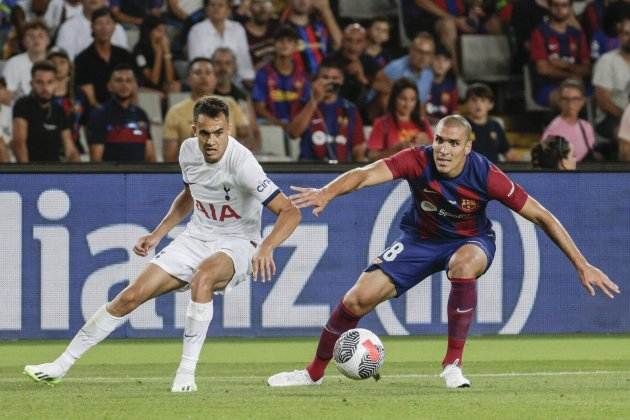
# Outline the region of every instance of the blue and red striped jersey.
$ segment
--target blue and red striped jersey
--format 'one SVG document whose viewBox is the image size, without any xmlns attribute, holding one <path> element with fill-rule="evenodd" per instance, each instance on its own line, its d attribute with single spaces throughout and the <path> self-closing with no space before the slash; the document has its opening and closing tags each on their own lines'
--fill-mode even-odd
<svg viewBox="0 0 630 420">
<path fill-rule="evenodd" d="M 252 98 L 254 102 L 263 102 L 268 110 L 277 118 L 284 122 L 288 122 L 298 114 L 302 107 L 301 101 L 309 98 L 310 94 L 310 85 L 306 73 L 298 66 L 294 66 L 294 70 L 292 74 L 288 75 L 284 75 L 279 72 L 272 63 L 268 63 L 257 71 L 252 93 Z"/>
<path fill-rule="evenodd" d="M 412 201 L 401 222 L 401 229 L 406 232 L 419 235 L 421 239 L 457 239 L 478 236 L 492 232 L 492 225 L 486 215 L 486 207 L 489 201 L 497 200 L 511 209 L 518 212 L 524 205 L 528 196 L 522 187 L 515 183 L 503 172 L 483 156 L 473 151 L 467 156 L 465 165 L 461 173 L 456 178 L 445 178 L 437 171 L 433 158 L 433 148 L 429 145 L 404 150 L 384 160 L 395 179 L 404 178 L 409 184 L 412 195 Z"/>
</svg>

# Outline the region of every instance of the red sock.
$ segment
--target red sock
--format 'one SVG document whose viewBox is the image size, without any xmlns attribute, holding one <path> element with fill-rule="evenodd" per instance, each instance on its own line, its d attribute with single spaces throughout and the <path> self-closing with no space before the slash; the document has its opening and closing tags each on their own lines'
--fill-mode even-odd
<svg viewBox="0 0 630 420">
<path fill-rule="evenodd" d="M 350 310 L 346 308 L 342 301 L 333 311 L 328 321 L 321 334 L 315 357 L 310 364 L 306 368 L 311 378 L 316 381 L 324 376 L 324 372 L 333 354 L 334 345 L 341 334 L 353 328 L 355 328 L 360 318 L 354 315 Z"/>
<path fill-rule="evenodd" d="M 451 291 L 449 297 L 447 309 L 448 317 L 448 346 L 447 351 L 442 363 L 443 366 L 454 363 L 458 358 L 461 365 L 463 350 L 476 307 L 477 302 L 476 283 L 476 279 L 456 278 L 451 278 Z"/>
</svg>

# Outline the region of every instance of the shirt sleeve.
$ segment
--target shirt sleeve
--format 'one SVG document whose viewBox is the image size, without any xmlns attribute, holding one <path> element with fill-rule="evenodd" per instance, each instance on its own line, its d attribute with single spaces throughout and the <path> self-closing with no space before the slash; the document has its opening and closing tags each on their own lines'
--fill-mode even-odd
<svg viewBox="0 0 630 420">
<path fill-rule="evenodd" d="M 269 177 L 265 173 L 261 166 L 256 160 L 252 154 L 248 153 L 238 166 L 239 171 L 238 176 L 241 187 L 254 196 L 260 202 L 266 207 L 281 191 Z"/>
<path fill-rule="evenodd" d="M 422 173 L 426 164 L 426 154 L 424 150 L 420 148 L 407 148 L 390 157 L 384 159 L 384 161 L 392 173 L 394 179 L 404 178 L 409 179 L 417 177 Z"/>
<path fill-rule="evenodd" d="M 185 162 L 185 155 L 187 151 L 187 144 L 183 143 L 181 147 L 179 148 L 178 159 L 181 170 L 182 175 L 182 179 L 185 184 L 190 184 L 190 182 L 186 173 L 187 166 Z"/>
<path fill-rule="evenodd" d="M 531 60 L 535 62 L 542 60 L 547 60 L 548 56 L 543 35 L 538 29 L 534 29 L 531 34 L 530 43 L 530 50 Z"/>
<path fill-rule="evenodd" d="M 592 84 L 597 87 L 600 87 L 611 90 L 613 87 L 612 67 L 609 62 L 610 55 L 604 54 L 595 63 L 592 79 Z"/>
<path fill-rule="evenodd" d="M 30 116 L 28 111 L 28 107 L 26 106 L 26 102 L 20 98 L 14 103 L 12 114 L 13 114 L 13 118 L 20 118 L 24 119 L 28 121 L 28 120 Z"/>
<path fill-rule="evenodd" d="M 499 201 L 506 206 L 516 212 L 520 211 L 527 201 L 528 195 L 524 189 L 519 185 L 515 183 L 502 171 L 499 168 L 492 164 L 489 170 L 487 181 L 488 194 L 491 199 L 494 199 Z"/>
<path fill-rule="evenodd" d="M 166 140 L 181 140 L 178 138 L 177 125 L 175 119 L 175 113 L 172 107 L 167 113 L 165 119 L 164 123 L 164 127 L 163 138 Z"/>
<path fill-rule="evenodd" d="M 199 57 L 204 56 L 204 47 L 207 42 L 204 42 L 203 36 L 202 29 L 201 25 L 203 24 L 203 20 L 193 26 L 190 31 L 188 35 L 187 43 L 188 47 L 188 57 L 190 62 L 195 58 Z"/>
<path fill-rule="evenodd" d="M 581 30 L 579 37 L 579 62 L 580 64 L 589 63 L 590 61 L 590 47 L 584 32 L 582 31 Z"/>
<path fill-rule="evenodd" d="M 9 61 L 5 67 L 3 72 L 3 76 L 5 79 L 6 85 L 8 90 L 14 92 L 17 90 L 19 83 L 20 78 L 19 75 L 19 70 L 17 66 L 14 61 Z"/>
<path fill-rule="evenodd" d="M 80 86 L 92 83 L 90 77 L 90 73 L 85 64 L 85 60 L 86 56 L 79 53 L 75 61 L 75 72 L 74 70 L 75 84 L 76 86 Z"/>
</svg>

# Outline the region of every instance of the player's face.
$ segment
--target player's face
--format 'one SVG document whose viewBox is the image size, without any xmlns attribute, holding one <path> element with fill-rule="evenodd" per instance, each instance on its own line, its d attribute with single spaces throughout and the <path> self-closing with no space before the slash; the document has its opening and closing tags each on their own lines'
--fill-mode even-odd
<svg viewBox="0 0 630 420">
<path fill-rule="evenodd" d="M 108 86 L 110 91 L 118 100 L 122 101 L 130 99 L 134 95 L 136 87 L 136 82 L 134 74 L 132 70 L 120 70 L 113 72 Z"/>
<path fill-rule="evenodd" d="M 34 76 L 31 82 L 32 89 L 36 97 L 42 102 L 47 102 L 51 100 L 56 86 L 56 74 L 51 71 L 45 71 L 41 70 L 35 72 Z"/>
<path fill-rule="evenodd" d="M 229 125 L 224 113 L 220 113 L 217 117 L 212 117 L 202 114 L 199 115 L 197 120 L 193 125 L 193 135 L 197 136 L 199 147 L 207 163 L 215 163 L 219 161 L 225 152 L 228 143 Z"/>
<path fill-rule="evenodd" d="M 231 80 L 234 76 L 236 72 L 236 66 L 235 61 L 232 55 L 228 53 L 219 53 L 214 56 L 213 61 L 213 65 L 218 79 L 223 81 L 227 80 Z"/>
<path fill-rule="evenodd" d="M 230 8 L 227 0 L 211 0 L 207 2 L 206 13 L 209 18 L 213 22 L 221 22 L 225 21 L 228 17 L 230 13 Z"/>
<path fill-rule="evenodd" d="M 449 178 L 453 178 L 460 174 L 464 167 L 467 155 L 470 153 L 472 145 L 467 136 L 467 132 L 464 127 L 456 126 L 447 126 L 443 125 L 438 125 L 433 144 L 434 151 L 433 156 L 436 167 L 439 173 Z"/>
<path fill-rule="evenodd" d="M 105 15 L 96 19 L 92 24 L 92 28 L 95 40 L 103 42 L 111 40 L 113 34 L 115 29 L 115 23 L 113 19 L 109 15 Z"/>
<path fill-rule="evenodd" d="M 420 38 L 416 38 L 409 47 L 409 62 L 410 66 L 413 70 L 418 71 L 428 67 L 431 65 L 435 51 L 434 43 L 428 39 Z"/>
<path fill-rule="evenodd" d="M 25 47 L 27 51 L 40 54 L 45 52 L 50 42 L 49 36 L 47 32 L 43 30 L 38 28 L 33 28 L 35 29 L 28 30 L 24 36 L 23 42 Z"/>
<path fill-rule="evenodd" d="M 342 41 L 342 47 L 347 57 L 353 59 L 357 59 L 364 51 L 367 46 L 367 41 L 366 34 L 365 30 L 361 27 L 357 25 L 355 27 L 354 25 L 347 29 L 344 33 Z"/>
<path fill-rule="evenodd" d="M 436 55 L 433 60 L 432 65 L 433 73 L 438 76 L 443 76 L 452 68 L 452 63 L 451 59 L 446 56 L 442 55 Z"/>
</svg>

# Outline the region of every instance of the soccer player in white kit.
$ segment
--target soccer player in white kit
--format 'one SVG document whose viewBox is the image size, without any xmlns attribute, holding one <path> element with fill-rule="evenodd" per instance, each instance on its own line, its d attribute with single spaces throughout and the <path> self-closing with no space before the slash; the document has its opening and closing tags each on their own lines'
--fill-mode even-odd
<svg viewBox="0 0 630 420">
<path fill-rule="evenodd" d="M 25 366 L 24 372 L 37 382 L 58 383 L 77 360 L 88 350 L 125 322 L 129 313 L 148 300 L 174 290 L 191 285 L 191 299 L 186 312 L 182 357 L 171 388 L 172 392 L 196 392 L 195 369 L 213 314 L 213 293 L 226 291 L 248 278 L 250 272 L 256 282 L 258 275 L 264 283 L 276 272 L 272 253 L 295 229 L 301 218 L 300 212 L 267 176 L 250 151 L 229 135 L 228 106 L 218 98 L 204 97 L 195 103 L 192 129 L 194 137 L 187 139 L 181 146 L 179 158 L 184 184 L 184 188 L 174 200 L 168 212 L 152 233 L 139 239 L 134 248 L 136 255 L 145 256 L 173 228 L 194 211 L 185 231 L 153 258 L 142 273 L 110 302 L 102 306 L 77 333 L 64 352 L 52 363 Z M 261 240 L 261 203 L 278 216 L 273 228 L 267 237 Z"/>
</svg>

